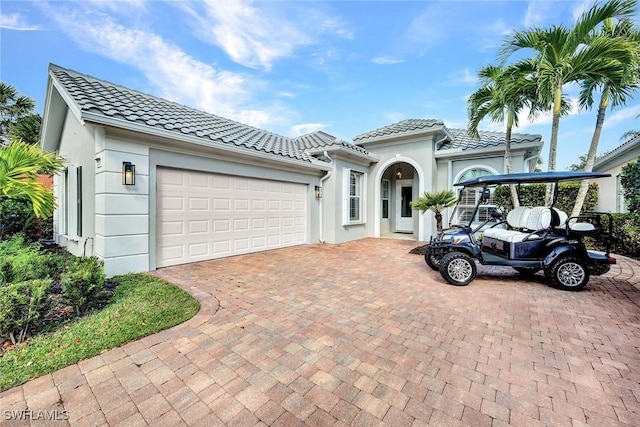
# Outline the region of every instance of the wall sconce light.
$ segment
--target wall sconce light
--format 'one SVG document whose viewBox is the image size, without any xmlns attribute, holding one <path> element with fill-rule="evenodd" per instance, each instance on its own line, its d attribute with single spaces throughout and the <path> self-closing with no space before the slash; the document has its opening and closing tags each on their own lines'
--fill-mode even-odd
<svg viewBox="0 0 640 427">
<path fill-rule="evenodd" d="M 402 168 L 397 168 L 396 173 L 396 178 L 398 179 L 402 179 Z"/>
<path fill-rule="evenodd" d="M 318 199 L 322 198 L 322 191 L 321 187 L 317 186 L 315 186 L 315 198 Z"/>
<path fill-rule="evenodd" d="M 123 162 L 122 176 L 123 180 L 123 185 L 135 185 L 135 165 L 129 162 Z"/>
</svg>

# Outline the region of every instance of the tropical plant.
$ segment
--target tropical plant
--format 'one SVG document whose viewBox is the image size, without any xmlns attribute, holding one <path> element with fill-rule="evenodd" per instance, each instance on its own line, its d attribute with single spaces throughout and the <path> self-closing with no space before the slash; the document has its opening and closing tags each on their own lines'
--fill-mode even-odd
<svg viewBox="0 0 640 427">
<path fill-rule="evenodd" d="M 51 288 L 51 279 L 36 279 L 23 282 L 3 285 L 0 294 L 0 338 L 8 337 L 14 345 L 22 342 L 26 339 L 30 332 L 44 317 L 48 311 L 50 306 L 48 299 Z"/>
<path fill-rule="evenodd" d="M 36 103 L 30 98 L 19 95 L 16 89 L 12 86 L 4 82 L 0 82 L 0 139 L 6 143 L 8 140 L 8 134 L 11 126 L 26 116 L 32 115 Z"/>
<path fill-rule="evenodd" d="M 552 126 L 549 147 L 548 170 L 555 170 L 559 128 L 563 91 L 563 86 L 568 83 L 588 79 L 596 80 L 602 78 L 616 79 L 622 77 L 613 75 L 615 73 L 622 74 L 620 67 L 612 67 L 612 63 L 633 61 L 633 57 L 628 51 L 626 43 L 618 38 L 591 37 L 595 29 L 607 19 L 615 18 L 622 19 L 633 16 L 636 11 L 637 0 L 612 0 L 603 4 L 597 3 L 579 17 L 576 23 L 570 28 L 560 25 L 555 25 L 547 29 L 536 28 L 517 32 L 506 40 L 500 56 L 506 59 L 518 50 L 527 49 L 534 51 L 536 56 L 518 61 L 515 66 L 531 70 L 538 89 L 539 99 L 552 99 Z M 546 201 L 550 202 L 553 192 L 553 185 L 548 185 L 546 195 Z"/>
<path fill-rule="evenodd" d="M 626 42 L 629 56 L 634 59 L 630 62 L 611 60 L 612 72 L 599 78 L 588 77 L 583 80 L 580 97 L 580 106 L 590 108 L 594 105 L 593 93 L 597 90 L 601 93 L 595 128 L 585 162 L 584 171 L 592 171 L 605 118 L 606 111 L 609 106 L 614 107 L 625 104 L 628 98 L 632 96 L 632 92 L 640 87 L 640 31 L 629 18 L 617 22 L 611 19 L 604 20 L 602 29 L 594 34 L 593 38 L 616 38 Z M 572 211 L 571 216 L 579 215 L 586 196 L 589 181 L 583 179 Z M 621 73 L 612 70 L 622 68 Z"/>
<path fill-rule="evenodd" d="M 40 114 L 30 114 L 20 118 L 14 123 L 9 126 L 7 136 L 10 141 L 17 140 L 21 140 L 32 145 L 39 145 L 40 140 L 41 118 Z"/>
<path fill-rule="evenodd" d="M 38 173 L 53 175 L 61 172 L 64 166 L 64 159 L 56 154 L 42 151 L 38 146 L 30 145 L 20 141 L 14 141 L 9 144 L 0 148 L 0 198 L 19 199 L 31 200 L 34 213 L 38 218 L 43 218 L 51 215 L 55 207 L 55 199 L 52 192 L 36 179 Z"/>
<path fill-rule="evenodd" d="M 85 314 L 88 310 L 96 305 L 99 301 L 104 288 L 104 270 L 102 262 L 94 257 L 84 257 L 82 258 L 77 258 L 73 264 L 60 277 L 63 293 L 63 298 L 71 304 L 75 309 L 77 315 Z"/>
<path fill-rule="evenodd" d="M 549 108 L 549 101 L 545 102 L 537 96 L 537 88 L 531 78 L 531 70 L 522 67 L 495 65 L 488 65 L 477 71 L 482 86 L 467 99 L 469 123 L 468 130 L 471 135 L 476 138 L 480 137 L 478 129 L 479 124 L 487 117 L 496 122 L 505 123 L 506 128 L 505 141 L 505 164 L 507 173 L 513 173 L 513 166 L 511 150 L 511 139 L 513 127 L 518 127 L 518 116 L 521 111 L 528 109 L 530 119 L 534 118 L 536 114 Z M 514 207 L 519 206 L 516 185 L 510 185 Z M 568 103 L 562 102 L 562 113 L 569 111 Z"/>
<path fill-rule="evenodd" d="M 640 212 L 640 158 L 634 162 L 629 163 L 622 168 L 621 183 L 624 191 L 625 201 L 630 212 Z"/>
<path fill-rule="evenodd" d="M 452 190 L 443 190 L 443 191 L 432 193 L 426 192 L 419 198 L 411 203 L 412 208 L 423 212 L 430 210 L 434 212 L 438 231 L 442 231 L 442 211 L 447 208 L 453 206 L 457 201 L 455 194 Z"/>
</svg>

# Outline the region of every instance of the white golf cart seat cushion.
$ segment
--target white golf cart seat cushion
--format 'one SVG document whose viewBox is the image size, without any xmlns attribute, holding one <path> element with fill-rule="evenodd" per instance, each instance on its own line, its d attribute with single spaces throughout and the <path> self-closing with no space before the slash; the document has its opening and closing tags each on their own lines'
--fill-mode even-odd
<svg viewBox="0 0 640 427">
<path fill-rule="evenodd" d="M 524 207 L 519 207 L 511 211 L 507 216 L 507 221 L 511 227 L 515 227 L 516 223 L 520 229 L 525 231 L 513 230 L 507 230 L 494 228 L 485 230 L 484 236 L 506 242 L 521 242 L 528 236 L 527 240 L 538 240 L 542 238 L 540 235 L 530 233 L 548 228 L 551 222 L 551 213 L 548 207 L 536 207 L 532 208 Z"/>
<path fill-rule="evenodd" d="M 514 229 L 520 229 L 526 227 L 527 220 L 531 211 L 530 207 L 523 206 L 519 206 L 510 211 L 507 215 L 506 219 L 509 226 Z"/>
<path fill-rule="evenodd" d="M 495 227 L 484 230 L 483 235 L 482 236 L 504 241 L 510 241 L 513 236 L 517 236 L 521 233 L 519 230 L 524 228 L 531 210 L 530 207 L 520 206 L 515 208 L 508 213 L 506 219 L 507 223 L 511 229 L 506 229 Z"/>
<path fill-rule="evenodd" d="M 595 226 L 593 224 L 586 222 L 575 222 L 573 223 L 569 222 L 569 228 L 574 231 L 583 232 L 590 232 L 595 230 Z M 568 215 L 564 212 L 556 208 L 552 208 L 557 212 L 560 219 L 560 224 L 555 228 L 560 229 L 565 229 L 568 218 Z"/>
</svg>

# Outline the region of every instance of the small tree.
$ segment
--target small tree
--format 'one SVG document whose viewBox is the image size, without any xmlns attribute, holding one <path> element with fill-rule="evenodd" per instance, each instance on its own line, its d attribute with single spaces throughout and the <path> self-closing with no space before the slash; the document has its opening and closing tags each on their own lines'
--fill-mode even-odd
<svg viewBox="0 0 640 427">
<path fill-rule="evenodd" d="M 412 202 L 411 203 L 412 208 L 423 212 L 430 210 L 434 212 L 438 231 L 442 231 L 442 211 L 447 208 L 453 206 L 457 201 L 455 194 L 452 190 L 443 190 L 443 191 L 432 193 L 424 192 L 424 195 L 417 200 Z"/>
<path fill-rule="evenodd" d="M 640 210 L 640 158 L 634 162 L 627 164 L 622 168 L 621 183 L 624 190 L 624 195 L 630 212 L 636 212 Z"/>
</svg>

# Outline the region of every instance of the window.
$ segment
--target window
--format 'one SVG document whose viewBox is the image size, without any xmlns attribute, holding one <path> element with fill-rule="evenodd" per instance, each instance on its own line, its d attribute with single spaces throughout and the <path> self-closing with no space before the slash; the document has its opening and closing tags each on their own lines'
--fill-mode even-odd
<svg viewBox="0 0 640 427">
<path fill-rule="evenodd" d="M 624 193 L 624 189 L 621 183 L 621 175 L 618 174 L 616 177 L 616 212 L 623 213 L 628 212 L 625 199 Z"/>
<path fill-rule="evenodd" d="M 390 180 L 383 179 L 381 183 L 381 204 L 382 218 L 385 219 L 389 218 L 389 209 L 390 187 Z"/>
<path fill-rule="evenodd" d="M 483 203 L 474 217 L 472 217 L 479 199 L 482 193 L 482 187 L 468 188 L 460 190 L 459 196 L 461 196 L 457 211 L 457 224 L 479 223 L 491 218 L 489 210 L 496 207 L 493 200 L 493 193 L 487 202 Z M 468 170 L 460 176 L 457 182 L 463 182 L 473 178 L 494 174 L 490 171 L 482 168 L 473 168 Z"/>
<path fill-rule="evenodd" d="M 345 189 L 344 193 L 346 197 L 343 215 L 343 225 L 360 224 L 364 223 L 366 220 L 366 202 L 365 198 L 366 194 L 366 174 L 346 168 L 344 169 Z"/>
<path fill-rule="evenodd" d="M 82 167 L 77 167 L 71 166 L 65 169 L 63 176 L 64 182 L 62 190 L 62 202 L 59 207 L 60 217 L 60 228 L 59 233 L 66 236 L 71 239 L 76 239 L 82 236 Z"/>
</svg>

